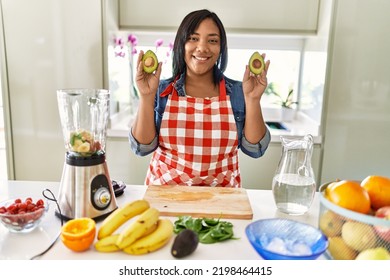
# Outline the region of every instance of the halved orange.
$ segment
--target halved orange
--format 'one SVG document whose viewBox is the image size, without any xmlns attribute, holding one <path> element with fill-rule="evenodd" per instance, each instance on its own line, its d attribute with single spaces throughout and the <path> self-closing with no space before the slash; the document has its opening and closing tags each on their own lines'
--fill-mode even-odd
<svg viewBox="0 0 390 280">
<path fill-rule="evenodd" d="M 67 221 L 63 226 L 61 230 L 61 239 L 65 246 L 74 251 L 78 252 L 87 250 L 91 246 L 94 241 L 96 234 L 96 223 L 93 219 L 84 217 L 82 218 L 78 218 L 71 220 Z"/>
</svg>

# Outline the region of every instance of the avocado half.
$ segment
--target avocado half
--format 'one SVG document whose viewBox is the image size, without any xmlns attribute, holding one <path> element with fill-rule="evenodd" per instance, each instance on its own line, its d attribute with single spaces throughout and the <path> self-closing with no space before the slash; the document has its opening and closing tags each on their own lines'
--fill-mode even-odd
<svg viewBox="0 0 390 280">
<path fill-rule="evenodd" d="M 158 60 L 156 55 L 153 51 L 149 50 L 143 55 L 142 59 L 143 63 L 143 70 L 147 73 L 153 73 L 157 68 L 158 64 Z"/>
<path fill-rule="evenodd" d="M 251 56 L 249 60 L 249 68 L 252 73 L 256 75 L 260 75 L 264 69 L 265 66 L 264 59 L 260 54 L 259 52 L 254 52 Z"/>
</svg>

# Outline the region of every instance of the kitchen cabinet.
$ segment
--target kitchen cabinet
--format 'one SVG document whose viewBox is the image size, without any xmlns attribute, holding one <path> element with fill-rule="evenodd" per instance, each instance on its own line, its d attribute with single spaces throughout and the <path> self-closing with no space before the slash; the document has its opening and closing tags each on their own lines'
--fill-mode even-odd
<svg viewBox="0 0 390 280">
<path fill-rule="evenodd" d="M 1 0 L 5 48 L 6 52 L 5 61 L 8 86 L 8 92 L 11 126 L 10 132 L 13 143 L 13 151 L 14 177 L 20 180 L 40 180 L 44 178 L 48 180 L 60 180 L 65 153 L 56 97 L 56 90 L 60 88 L 90 87 L 95 88 L 103 88 L 103 58 L 102 5 L 101 1 L 91 0 L 80 1 L 76 0 L 63 1 L 59 0 Z"/>
<path fill-rule="evenodd" d="M 390 1 L 382 0 L 365 1 L 361 0 L 339 0 L 334 2 L 335 7 L 332 22 L 332 28 L 329 41 L 333 43 L 329 49 L 328 73 L 325 86 L 326 96 L 324 127 L 324 149 L 322 169 L 322 181 L 326 182 L 337 179 L 350 179 L 361 180 L 369 175 L 377 174 L 390 177 L 390 151 L 388 147 L 390 142 L 390 58 L 389 54 L 390 44 L 390 38 L 387 34 L 390 26 L 390 18 L 388 14 L 390 7 Z"/>
<path fill-rule="evenodd" d="M 232 0 L 213 0 L 183 1 L 167 0 L 163 1 L 155 0 L 150 0 L 146 2 L 138 0 L 119 0 L 120 11 L 119 22 L 120 28 L 125 29 L 148 29 L 168 31 L 176 31 L 185 15 L 194 10 L 206 8 L 217 13 L 228 32 L 247 32 L 301 34 L 315 34 L 317 30 L 317 25 L 320 0 L 247 0 L 243 2 Z"/>
</svg>

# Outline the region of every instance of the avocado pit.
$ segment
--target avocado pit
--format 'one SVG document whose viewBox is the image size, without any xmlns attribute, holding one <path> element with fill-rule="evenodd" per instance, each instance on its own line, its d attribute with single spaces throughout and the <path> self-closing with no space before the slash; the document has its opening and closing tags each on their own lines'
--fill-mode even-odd
<svg viewBox="0 0 390 280">
<path fill-rule="evenodd" d="M 259 59 L 255 59 L 254 61 L 253 59 L 252 66 L 255 68 L 261 68 L 262 63 L 261 62 Z"/>
<path fill-rule="evenodd" d="M 144 62 L 144 64 L 146 67 L 150 67 L 153 66 L 154 62 L 153 58 L 151 57 L 147 57 Z"/>
</svg>

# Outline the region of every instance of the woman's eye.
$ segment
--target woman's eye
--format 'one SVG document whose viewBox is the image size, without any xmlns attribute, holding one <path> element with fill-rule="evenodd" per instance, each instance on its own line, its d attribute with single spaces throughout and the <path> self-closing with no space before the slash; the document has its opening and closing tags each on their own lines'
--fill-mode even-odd
<svg viewBox="0 0 390 280">
<path fill-rule="evenodd" d="M 209 42 L 214 44 L 218 43 L 218 40 L 216 39 L 210 39 Z"/>
<path fill-rule="evenodd" d="M 188 41 L 194 42 L 198 41 L 198 38 L 196 37 L 189 37 Z"/>
</svg>

